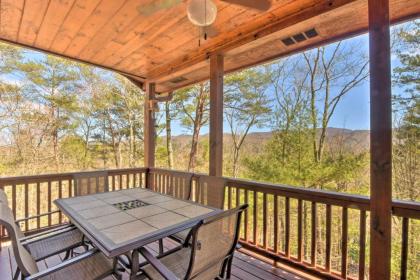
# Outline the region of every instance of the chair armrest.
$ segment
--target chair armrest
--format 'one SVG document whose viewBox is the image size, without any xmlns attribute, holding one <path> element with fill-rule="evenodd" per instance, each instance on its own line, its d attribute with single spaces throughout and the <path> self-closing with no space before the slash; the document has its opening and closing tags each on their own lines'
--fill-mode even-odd
<svg viewBox="0 0 420 280">
<path fill-rule="evenodd" d="M 76 226 L 68 224 L 70 225 L 66 225 L 54 228 L 49 230 L 43 231 L 37 234 L 30 235 L 20 239 L 20 242 L 22 242 L 22 245 L 30 244 L 31 243 L 54 236 L 61 233 L 69 231 L 75 229 L 75 227 Z"/>
<path fill-rule="evenodd" d="M 56 214 L 54 213 L 58 213 L 61 211 L 57 210 L 54 210 L 56 211 L 52 211 L 50 212 L 44 213 L 37 215 L 31 216 L 29 217 L 16 220 L 15 223 L 18 224 L 22 222 L 23 222 L 34 219 L 49 215 Z"/>
<path fill-rule="evenodd" d="M 67 260 L 57 265 L 51 267 L 47 269 L 26 277 L 25 280 L 35 280 L 49 275 L 55 272 L 65 268 L 83 260 L 92 256 L 100 252 L 99 251 L 98 249 L 91 249 L 93 250 L 88 251 L 73 258 Z"/>
<path fill-rule="evenodd" d="M 139 251 L 142 255 L 162 276 L 163 277 L 167 280 L 178 280 L 179 278 L 171 271 L 159 260 L 150 253 L 146 248 L 143 247 L 139 249 Z"/>
</svg>

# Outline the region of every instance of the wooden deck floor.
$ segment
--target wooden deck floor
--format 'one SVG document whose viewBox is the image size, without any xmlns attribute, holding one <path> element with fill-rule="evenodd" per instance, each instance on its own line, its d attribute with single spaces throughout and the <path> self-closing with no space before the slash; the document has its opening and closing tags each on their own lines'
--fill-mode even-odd
<svg viewBox="0 0 420 280">
<path fill-rule="evenodd" d="M 246 253 L 237 251 L 235 254 L 235 258 L 233 262 L 232 273 L 232 280 L 258 280 L 262 279 L 267 280 L 297 280 L 310 279 L 305 277 L 296 275 L 289 271 L 275 267 L 268 263 L 264 262 L 246 254 Z M 8 243 L 4 243 L 1 251 L 0 252 L 0 280 L 12 280 L 12 272 L 16 269 L 16 265 L 14 262 L 12 250 Z M 61 262 L 63 255 L 52 257 L 38 263 L 38 265 L 41 270 L 55 265 Z M 166 249 L 174 248 L 172 247 L 176 245 L 171 241 L 166 239 L 164 245 Z M 152 244 L 147 247 L 156 253 L 157 249 L 157 244 Z M 123 278 L 128 280 L 128 274 L 125 274 Z M 114 278 L 110 277 L 105 280 L 110 280 Z"/>
</svg>

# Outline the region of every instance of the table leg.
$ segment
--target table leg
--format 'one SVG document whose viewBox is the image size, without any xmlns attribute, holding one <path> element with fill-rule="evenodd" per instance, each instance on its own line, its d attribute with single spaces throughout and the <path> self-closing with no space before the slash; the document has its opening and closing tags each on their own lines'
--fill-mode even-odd
<svg viewBox="0 0 420 280">
<path fill-rule="evenodd" d="M 133 250 L 132 253 L 132 257 L 131 259 L 132 263 L 130 279 L 136 279 L 136 276 L 139 270 L 139 254 L 138 250 Z"/>
</svg>

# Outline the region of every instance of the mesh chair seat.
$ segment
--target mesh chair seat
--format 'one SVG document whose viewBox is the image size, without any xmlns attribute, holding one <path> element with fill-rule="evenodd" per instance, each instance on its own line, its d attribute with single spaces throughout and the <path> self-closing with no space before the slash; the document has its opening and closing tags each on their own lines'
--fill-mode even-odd
<svg viewBox="0 0 420 280">
<path fill-rule="evenodd" d="M 77 229 L 72 229 L 72 230 L 64 232 L 36 241 L 30 243 L 25 246 L 28 249 L 35 260 L 40 260 L 50 256 L 59 252 L 63 252 L 76 247 L 82 245 L 83 238 L 83 234 Z"/>
<path fill-rule="evenodd" d="M 113 270 L 113 261 L 107 258 L 101 253 L 97 253 L 88 258 L 82 260 L 55 272 L 45 277 L 39 279 L 52 280 L 68 280 L 81 279 L 85 280 L 96 279 L 100 279 L 107 275 L 112 274 Z"/>
<path fill-rule="evenodd" d="M 183 248 L 162 258 L 158 259 L 170 270 L 180 279 L 184 278 L 187 272 L 189 265 L 191 250 L 190 248 Z M 157 280 L 166 280 L 152 265 L 148 264 L 141 269 L 150 279 Z"/>
</svg>

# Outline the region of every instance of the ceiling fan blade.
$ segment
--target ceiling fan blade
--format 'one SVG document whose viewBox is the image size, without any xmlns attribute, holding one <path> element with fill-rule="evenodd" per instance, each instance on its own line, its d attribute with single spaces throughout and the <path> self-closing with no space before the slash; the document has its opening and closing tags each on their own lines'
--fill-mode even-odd
<svg viewBox="0 0 420 280">
<path fill-rule="evenodd" d="M 221 0 L 221 1 L 246 7 L 256 9 L 262 11 L 267 11 L 271 6 L 271 1 L 269 0 Z"/>
</svg>

